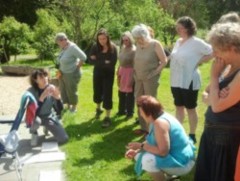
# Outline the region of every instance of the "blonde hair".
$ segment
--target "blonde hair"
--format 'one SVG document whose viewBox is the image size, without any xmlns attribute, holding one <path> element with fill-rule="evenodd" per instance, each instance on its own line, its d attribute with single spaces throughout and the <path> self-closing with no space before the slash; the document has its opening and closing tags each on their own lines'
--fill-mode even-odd
<svg viewBox="0 0 240 181">
<path fill-rule="evenodd" d="M 153 38 L 155 37 L 155 33 L 152 27 L 148 26 L 146 27 L 148 28 L 150 35 L 150 37 Z"/>
<path fill-rule="evenodd" d="M 132 35 L 130 31 L 127 31 L 123 33 L 121 37 L 120 43 L 120 47 L 124 46 L 123 45 L 123 37 L 127 37 L 129 39 L 131 47 L 135 46 L 134 45 L 134 40 Z"/>
</svg>

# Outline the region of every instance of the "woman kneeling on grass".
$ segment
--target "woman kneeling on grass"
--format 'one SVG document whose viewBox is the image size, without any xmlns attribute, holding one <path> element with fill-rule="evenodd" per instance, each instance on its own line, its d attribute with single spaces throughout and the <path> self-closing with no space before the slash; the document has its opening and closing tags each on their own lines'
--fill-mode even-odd
<svg viewBox="0 0 240 181">
<path fill-rule="evenodd" d="M 146 139 L 143 143 L 136 142 L 132 142 L 127 145 L 127 151 L 125 157 L 131 159 L 135 158 L 136 160 L 135 170 L 138 176 L 142 173 L 142 169 L 150 173 L 154 180 L 165 180 L 165 175 L 177 175 L 177 176 L 186 174 L 191 171 L 193 167 L 195 162 L 194 149 L 193 143 L 189 139 L 184 130 L 184 129 L 177 119 L 171 115 L 163 111 L 163 107 L 158 101 L 158 100 L 151 96 L 142 96 L 138 98 L 137 103 L 141 115 L 148 124 L 149 122 L 149 133 Z"/>
</svg>

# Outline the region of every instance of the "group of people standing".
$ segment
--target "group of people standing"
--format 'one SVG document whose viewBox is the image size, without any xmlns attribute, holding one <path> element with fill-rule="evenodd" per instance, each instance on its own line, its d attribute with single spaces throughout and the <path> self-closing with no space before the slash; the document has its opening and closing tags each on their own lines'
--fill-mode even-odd
<svg viewBox="0 0 240 181">
<path fill-rule="evenodd" d="M 105 29 L 100 29 L 96 36 L 96 43 L 92 48 L 88 60 L 94 65 L 93 74 L 93 100 L 96 105 L 96 119 L 100 118 L 104 108 L 106 112 L 101 126 L 105 128 L 111 126 L 111 111 L 113 104 L 112 100 L 114 79 L 116 73 L 119 99 L 118 116 L 125 115 L 129 118 L 133 116 L 135 103 L 138 108 L 138 120 L 141 128 L 134 133 L 145 135 L 147 141 L 141 142 L 130 142 L 125 157 L 136 160 L 135 170 L 139 175 L 143 169 L 150 173 L 154 180 L 164 180 L 167 175 L 182 175 L 187 173 L 191 170 L 195 163 L 194 145 L 197 141 L 195 135 L 198 121 L 197 108 L 198 93 L 201 86 L 200 73 L 198 69 L 199 65 L 214 58 L 210 75 L 210 83 L 204 94 L 204 101 L 208 103 L 208 108 L 205 115 L 206 120 L 200 144 L 196 167 L 195 180 L 214 181 L 234 181 L 235 168 L 240 139 L 240 103 L 239 89 L 240 85 L 240 19 L 237 14 L 233 13 L 239 22 L 228 19 L 223 22 L 218 22 L 213 26 L 208 35 L 208 43 L 195 36 L 197 29 L 196 24 L 193 19 L 187 16 L 179 18 L 176 22 L 176 31 L 179 36 L 170 55 L 166 56 L 164 49 L 160 42 L 153 38 L 152 29 L 143 24 L 137 25 L 130 31 L 125 32 L 121 35 L 119 56 L 116 45 L 112 42 L 108 33 Z M 60 100 L 60 94 L 63 102 L 71 112 L 76 112 L 78 100 L 77 88 L 81 77 L 81 67 L 87 57 L 79 47 L 68 39 L 64 33 L 58 33 L 55 40 L 61 49 L 58 59 L 60 93 L 54 86 L 48 84 L 47 73 L 42 70 L 31 74 L 32 86 L 29 91 L 33 92 L 40 106 L 47 104 L 48 108 L 37 112 L 45 125 L 58 139 L 59 143 L 65 143 L 69 137 L 60 125 L 56 124 L 57 120 L 52 120 L 50 106 L 57 105 L 62 111 L 62 104 Z M 170 84 L 176 110 L 175 117 L 165 112 L 162 105 L 157 99 L 157 93 L 161 72 L 170 59 Z M 187 112 L 190 128 L 188 137 L 182 126 L 185 116 L 185 110 Z M 115 67 L 118 59 L 119 65 L 115 74 Z M 51 128 L 54 124 L 58 125 L 57 129 Z M 44 110 L 48 113 L 43 115 Z M 48 99 L 49 95 L 53 100 Z"/>
<path fill-rule="evenodd" d="M 176 30 L 179 36 L 168 59 L 170 59 L 170 84 L 176 110 L 176 116 L 174 117 L 165 112 L 162 105 L 157 100 L 157 90 L 159 83 L 159 77 L 162 70 L 167 62 L 167 58 L 160 43 L 148 36 L 136 36 L 137 27 L 131 31 L 135 37 L 139 54 L 134 60 L 134 67 L 136 67 L 134 77 L 140 88 L 135 88 L 135 94 L 139 110 L 140 124 L 142 117 L 145 124 L 141 124 L 141 132 L 146 134 L 146 141 L 141 143 L 135 142 L 128 143 L 126 157 L 131 159 L 135 157 L 136 161 L 135 170 L 139 175 L 142 169 L 150 173 L 154 180 L 162 180 L 173 175 L 183 175 L 189 172 L 195 164 L 195 152 L 193 143 L 196 143 L 195 131 L 196 131 L 198 119 L 196 108 L 197 106 L 198 92 L 200 88 L 200 73 L 198 69 L 198 65 L 209 60 L 213 57 L 211 45 L 199 38 L 195 36 L 197 28 L 196 24 L 192 18 L 185 16 L 180 18 L 176 22 Z M 185 108 L 187 110 L 190 126 L 190 132 L 188 137 L 181 124 L 184 119 Z M 149 32 L 146 26 L 145 33 Z M 144 32 L 142 29 L 140 32 Z"/>
</svg>

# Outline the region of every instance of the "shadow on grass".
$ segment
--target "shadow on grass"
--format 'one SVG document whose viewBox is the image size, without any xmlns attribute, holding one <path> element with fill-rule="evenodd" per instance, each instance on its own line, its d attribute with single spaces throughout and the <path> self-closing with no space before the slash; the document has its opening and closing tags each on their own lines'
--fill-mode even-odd
<svg viewBox="0 0 240 181">
<path fill-rule="evenodd" d="M 89 145 L 89 149 L 91 150 L 93 156 L 91 158 L 87 158 L 81 159 L 74 163 L 74 166 L 92 165 L 99 160 L 113 161 L 118 160 L 123 158 L 126 150 L 126 144 L 136 138 L 132 130 L 136 126 L 134 123 L 130 124 L 131 122 L 125 118 L 114 116 L 112 119 L 112 125 L 108 128 L 101 128 L 102 121 L 92 118 L 85 122 L 78 124 L 71 124 L 65 127 L 66 130 L 70 138 L 70 142 L 75 142 L 95 135 L 96 134 L 101 136 L 101 141 L 97 141 Z"/>
<path fill-rule="evenodd" d="M 104 134 L 108 134 L 106 136 L 113 132 L 113 136 L 117 136 L 119 135 L 114 133 L 119 131 L 119 129 L 117 127 L 121 124 L 125 122 L 129 123 L 126 125 L 124 126 L 123 130 L 127 131 L 126 132 L 125 134 L 128 134 L 132 132 L 133 127 L 137 126 L 133 124 L 132 125 L 128 125 L 132 121 L 127 119 L 123 117 L 114 116 L 110 118 L 113 120 L 112 121 L 112 125 L 111 126 L 107 128 L 103 128 L 101 127 L 102 121 L 103 120 L 97 119 L 94 117 L 89 119 L 88 121 L 82 122 L 79 125 L 78 120 L 76 124 L 76 122 L 77 121 L 73 120 L 77 118 L 73 117 L 69 119 L 73 122 L 68 122 L 68 124 L 65 128 L 71 140 L 80 140 L 84 138 L 84 137 L 88 137 L 93 135 L 96 134 L 101 134 L 104 136 Z"/>
<path fill-rule="evenodd" d="M 66 146 L 66 151 L 69 150 L 69 157 L 71 157 L 71 166 L 76 169 L 88 168 L 89 166 L 94 167 L 94 173 L 100 170 L 105 170 L 107 175 L 107 170 L 111 170 L 113 166 L 116 171 L 120 173 L 120 175 L 125 175 L 129 181 L 137 180 L 134 171 L 134 162 L 131 163 L 131 161 L 124 158 L 126 150 L 126 146 L 129 142 L 136 141 L 143 141 L 142 137 L 137 137 L 133 132 L 137 125 L 135 123 L 135 118 L 127 119 L 123 116 L 119 117 L 115 115 L 116 116 L 111 117 L 112 121 L 112 125 L 108 128 L 101 128 L 102 119 L 95 119 L 93 116 L 84 121 L 83 120 L 86 115 L 82 114 L 72 116 L 67 114 L 65 115 L 67 119 L 66 121 L 65 128 L 70 138 L 69 142 Z M 101 173 L 106 177 L 105 173 Z M 73 152 L 70 150 L 76 150 Z M 80 154 L 73 154 L 78 153 Z"/>
</svg>

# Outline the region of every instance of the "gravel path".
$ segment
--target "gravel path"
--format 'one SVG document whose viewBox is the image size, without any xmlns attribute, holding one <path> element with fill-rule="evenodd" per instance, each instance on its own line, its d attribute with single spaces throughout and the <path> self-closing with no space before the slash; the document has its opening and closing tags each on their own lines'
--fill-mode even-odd
<svg viewBox="0 0 240 181">
<path fill-rule="evenodd" d="M 28 76 L 4 76 L 0 75 L 0 115 L 16 115 L 19 108 L 21 96 L 29 86 Z"/>
</svg>

